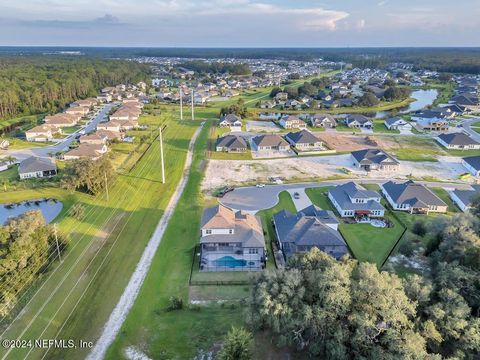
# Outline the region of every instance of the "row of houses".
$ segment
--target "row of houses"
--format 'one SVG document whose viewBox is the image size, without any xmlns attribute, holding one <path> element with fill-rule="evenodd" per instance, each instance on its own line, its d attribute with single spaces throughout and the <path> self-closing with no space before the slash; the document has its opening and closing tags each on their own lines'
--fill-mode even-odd
<svg viewBox="0 0 480 360">
<path fill-rule="evenodd" d="M 221 205 L 204 210 L 201 221 L 200 236 L 200 271 L 245 271 L 260 270 L 264 268 L 267 260 L 267 253 L 261 219 L 257 216 L 246 212 L 233 210 Z M 363 223 L 385 217 L 386 208 L 381 204 L 382 194 L 394 211 L 402 211 L 414 214 L 446 213 L 448 205 L 426 186 L 412 181 L 400 182 L 388 181 L 380 186 L 380 192 L 369 190 L 353 182 L 348 182 L 329 189 L 327 196 L 340 217 L 350 218 L 359 223 Z M 271 219 L 281 251 L 286 261 L 296 253 L 309 252 L 314 246 L 338 259 L 349 253 L 347 245 L 338 229 L 339 221 L 332 211 L 320 209 L 313 204 L 295 213 L 284 210 L 274 214 Z M 479 193 L 480 185 L 471 189 L 452 192 L 450 196 L 463 199 L 470 198 Z"/>
<path fill-rule="evenodd" d="M 304 129 L 298 132 L 291 132 L 281 136 L 277 134 L 269 134 L 254 136 L 251 140 L 251 147 L 253 151 L 277 151 L 281 152 L 288 151 L 291 147 L 295 147 L 298 151 L 303 151 L 326 150 L 326 143 L 310 131 Z M 246 152 L 248 148 L 248 142 L 246 138 L 242 136 L 233 134 L 229 134 L 217 139 L 215 147 L 218 152 Z"/>
</svg>

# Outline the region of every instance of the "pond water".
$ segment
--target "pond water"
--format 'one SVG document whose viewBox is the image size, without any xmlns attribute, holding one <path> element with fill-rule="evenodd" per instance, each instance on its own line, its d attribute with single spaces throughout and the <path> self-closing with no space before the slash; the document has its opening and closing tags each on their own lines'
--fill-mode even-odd
<svg viewBox="0 0 480 360">
<path fill-rule="evenodd" d="M 412 92 L 410 96 L 416 100 L 412 102 L 407 106 L 403 108 L 397 109 L 400 113 L 404 114 L 417 111 L 425 108 L 428 106 L 432 105 L 438 96 L 438 89 L 429 89 L 427 90 L 416 90 Z M 391 115 L 391 111 L 383 111 L 375 113 L 375 117 L 380 118 L 387 117 Z"/>
<path fill-rule="evenodd" d="M 46 222 L 49 223 L 53 221 L 59 214 L 63 208 L 63 204 L 59 201 L 55 199 L 36 199 L 38 200 L 33 200 L 10 204 L 0 204 L 0 224 L 4 225 L 10 218 L 16 217 L 29 211 L 40 210 Z"/>
</svg>

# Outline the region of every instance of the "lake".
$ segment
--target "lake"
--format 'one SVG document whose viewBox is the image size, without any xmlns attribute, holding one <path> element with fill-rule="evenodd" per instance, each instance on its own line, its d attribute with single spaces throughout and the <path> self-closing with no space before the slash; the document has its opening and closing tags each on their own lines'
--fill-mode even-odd
<svg viewBox="0 0 480 360">
<path fill-rule="evenodd" d="M 33 200 L 10 204 L 0 204 L 0 223 L 4 225 L 11 218 L 16 217 L 26 212 L 36 210 L 40 210 L 46 222 L 49 223 L 53 221 L 59 214 L 63 208 L 63 204 L 59 201 L 55 199 L 36 199 L 38 200 Z"/>
<path fill-rule="evenodd" d="M 423 109 L 428 106 L 432 105 L 438 96 L 438 89 L 430 89 L 426 90 L 416 90 L 411 93 L 410 97 L 416 100 L 412 102 L 407 106 L 396 110 L 400 112 L 401 114 L 405 114 Z M 391 111 L 382 111 L 376 113 L 374 117 L 381 118 L 387 117 L 391 115 Z"/>
</svg>

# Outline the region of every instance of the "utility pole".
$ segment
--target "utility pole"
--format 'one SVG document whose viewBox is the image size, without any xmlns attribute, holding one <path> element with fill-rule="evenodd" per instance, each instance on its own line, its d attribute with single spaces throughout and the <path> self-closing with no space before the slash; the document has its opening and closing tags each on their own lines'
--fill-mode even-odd
<svg viewBox="0 0 480 360">
<path fill-rule="evenodd" d="M 164 185 L 165 181 L 165 173 L 164 164 L 163 145 L 162 126 L 160 126 L 159 129 L 159 134 L 160 150 L 161 162 L 162 178 L 162 182 Z"/>
<path fill-rule="evenodd" d="M 179 89 L 180 99 L 180 120 L 183 120 L 183 95 L 181 85 Z"/>
<path fill-rule="evenodd" d="M 194 120 L 194 90 L 192 87 L 191 94 L 191 108 L 192 120 Z"/>
<path fill-rule="evenodd" d="M 109 201 L 109 197 L 108 184 L 106 172 L 105 171 L 104 176 L 105 187 L 106 191 L 107 201 Z"/>
<path fill-rule="evenodd" d="M 56 244 L 57 249 L 58 257 L 60 261 L 61 262 L 62 262 L 59 246 L 58 238 L 57 233 L 57 225 L 58 224 L 54 223 L 54 233 Z"/>
</svg>

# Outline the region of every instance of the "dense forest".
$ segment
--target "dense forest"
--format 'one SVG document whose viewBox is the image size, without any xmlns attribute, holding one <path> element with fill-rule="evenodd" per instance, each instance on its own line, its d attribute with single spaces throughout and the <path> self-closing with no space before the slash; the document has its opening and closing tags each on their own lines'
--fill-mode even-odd
<svg viewBox="0 0 480 360">
<path fill-rule="evenodd" d="M 427 252 L 429 263 L 423 274 L 410 275 L 402 279 L 392 272 L 379 271 L 375 265 L 345 258 L 339 262 L 315 248 L 309 253 L 292 258 L 285 270 L 265 271 L 256 278 L 251 300 L 250 315 L 252 325 L 258 330 L 270 330 L 273 340 L 280 346 L 289 346 L 314 358 L 337 359 L 480 359 L 480 221 L 478 217 L 480 200 L 477 199 L 473 214 L 462 214 L 452 218 L 439 217 L 431 225 L 416 233 L 420 236 L 431 236 L 433 240 Z"/>
<path fill-rule="evenodd" d="M 135 83 L 141 80 L 145 80 L 149 68 L 145 65 L 122 60 L 105 60 L 92 58 L 37 56 L 9 57 L 0 57 L 0 119 L 44 112 L 54 112 L 68 103 L 77 99 L 96 95 L 98 90 L 102 87 L 122 83 Z"/>
<path fill-rule="evenodd" d="M 213 73 L 214 74 L 223 74 L 228 73 L 232 75 L 247 75 L 251 74 L 251 70 L 247 64 L 235 64 L 220 62 L 191 61 L 180 63 L 179 67 L 194 71 L 201 74 Z"/>
</svg>

